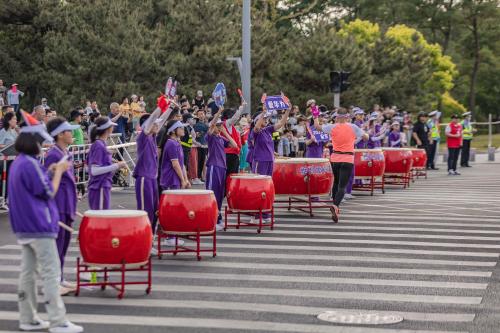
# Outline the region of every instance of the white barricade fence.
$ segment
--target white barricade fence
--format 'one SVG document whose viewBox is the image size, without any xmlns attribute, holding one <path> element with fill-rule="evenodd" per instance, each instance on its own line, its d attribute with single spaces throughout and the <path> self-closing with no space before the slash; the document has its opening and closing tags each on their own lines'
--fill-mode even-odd
<svg viewBox="0 0 500 333">
<path fill-rule="evenodd" d="M 136 145 L 136 142 L 122 143 L 120 139 L 115 139 L 110 139 L 107 148 L 116 157 L 116 160 L 121 160 L 127 163 L 126 169 L 121 171 L 121 176 L 125 177 L 129 186 L 133 186 L 134 183 L 132 175 L 135 167 L 135 161 L 130 152 Z M 73 157 L 75 182 L 77 186 L 85 186 L 86 188 L 89 178 L 89 169 L 87 163 L 87 158 L 91 144 L 85 144 L 83 145 L 73 145 L 68 147 L 69 152 Z M 8 171 L 11 163 L 15 160 L 16 156 L 12 155 L 9 156 L 0 154 L 0 165 L 2 172 L 1 176 L 0 197 L 0 209 L 8 209 L 7 187 Z M 43 164 L 46 151 L 50 148 L 44 148 L 40 160 L 42 164 Z"/>
</svg>

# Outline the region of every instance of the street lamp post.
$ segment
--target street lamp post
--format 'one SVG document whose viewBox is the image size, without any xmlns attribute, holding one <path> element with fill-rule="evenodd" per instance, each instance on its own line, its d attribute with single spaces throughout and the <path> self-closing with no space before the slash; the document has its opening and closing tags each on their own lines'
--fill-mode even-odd
<svg viewBox="0 0 500 333">
<path fill-rule="evenodd" d="M 242 68 L 240 71 L 242 74 L 242 88 L 244 97 L 247 103 L 245 113 L 250 113 L 251 109 L 251 0 L 243 0 L 242 27 Z"/>
</svg>

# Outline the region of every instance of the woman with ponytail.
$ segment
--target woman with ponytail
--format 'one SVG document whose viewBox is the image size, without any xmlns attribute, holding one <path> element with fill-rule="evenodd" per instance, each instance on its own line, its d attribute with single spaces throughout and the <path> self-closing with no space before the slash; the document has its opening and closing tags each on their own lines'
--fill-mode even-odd
<svg viewBox="0 0 500 333">
<path fill-rule="evenodd" d="M 100 117 L 95 120 L 95 123 L 90 130 L 90 140 L 92 144 L 87 159 L 87 165 L 89 169 L 88 197 L 90 209 L 97 210 L 104 210 L 110 208 L 110 195 L 112 184 L 112 179 L 114 172 L 121 168 L 126 167 L 126 162 L 113 163 L 111 153 L 107 151 L 106 143 L 107 139 L 113 131 L 113 127 L 117 125 L 107 117 Z"/>
</svg>

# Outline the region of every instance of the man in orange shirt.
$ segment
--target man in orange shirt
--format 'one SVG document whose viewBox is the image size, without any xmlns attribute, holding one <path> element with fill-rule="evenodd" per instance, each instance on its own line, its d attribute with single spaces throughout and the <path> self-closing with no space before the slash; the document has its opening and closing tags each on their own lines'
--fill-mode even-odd
<svg viewBox="0 0 500 333">
<path fill-rule="evenodd" d="M 334 176 L 334 183 L 332 191 L 333 205 L 331 209 L 332 215 L 332 220 L 337 224 L 340 212 L 338 207 L 344 197 L 346 188 L 353 169 L 354 161 L 354 144 L 361 139 L 368 140 L 368 134 L 355 125 L 349 122 L 351 116 L 345 108 L 341 108 L 337 111 L 336 124 L 327 124 L 321 125 L 318 120 L 318 115 L 313 115 L 314 119 L 314 123 L 317 130 L 322 131 L 330 135 L 334 149 L 330 159 Z"/>
</svg>

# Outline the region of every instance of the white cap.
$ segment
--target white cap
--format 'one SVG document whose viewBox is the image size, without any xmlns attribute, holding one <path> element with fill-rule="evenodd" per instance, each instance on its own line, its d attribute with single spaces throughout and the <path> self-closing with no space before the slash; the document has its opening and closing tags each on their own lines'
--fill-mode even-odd
<svg viewBox="0 0 500 333">
<path fill-rule="evenodd" d="M 181 127 L 185 127 L 186 125 L 180 121 L 178 121 L 172 125 L 167 131 L 167 134 L 169 134 L 176 130 L 176 129 Z"/>
<path fill-rule="evenodd" d="M 80 125 L 72 125 L 66 121 L 62 123 L 49 134 L 53 137 L 54 137 L 61 133 L 65 131 L 72 131 L 80 127 Z"/>
</svg>

